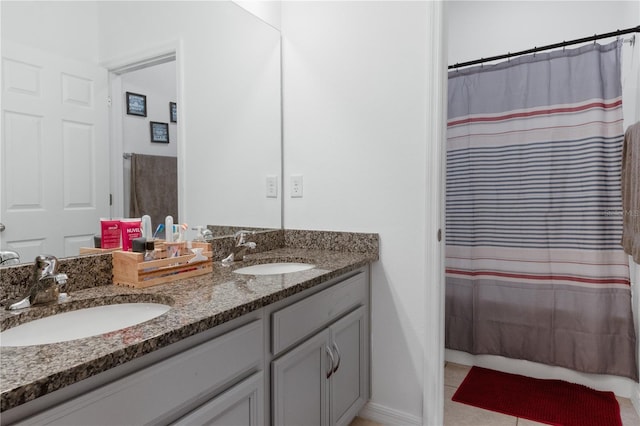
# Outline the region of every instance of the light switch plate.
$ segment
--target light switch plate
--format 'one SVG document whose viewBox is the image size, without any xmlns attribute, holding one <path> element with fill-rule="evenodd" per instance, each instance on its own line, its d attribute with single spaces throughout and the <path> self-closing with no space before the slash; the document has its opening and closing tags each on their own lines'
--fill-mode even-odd
<svg viewBox="0 0 640 426">
<path fill-rule="evenodd" d="M 266 177 L 266 197 L 269 198 L 277 198 L 278 194 L 277 181 L 277 176 L 270 175 Z"/>
<path fill-rule="evenodd" d="M 294 198 L 302 198 L 303 196 L 303 176 L 301 175 L 292 175 L 291 178 L 291 197 Z"/>
</svg>

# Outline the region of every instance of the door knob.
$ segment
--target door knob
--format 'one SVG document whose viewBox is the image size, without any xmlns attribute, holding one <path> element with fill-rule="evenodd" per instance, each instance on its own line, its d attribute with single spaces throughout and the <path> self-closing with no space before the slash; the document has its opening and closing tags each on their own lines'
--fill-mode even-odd
<svg viewBox="0 0 640 426">
<path fill-rule="evenodd" d="M 0 223 L 0 232 L 4 231 L 5 229 L 5 225 L 2 223 Z"/>
</svg>

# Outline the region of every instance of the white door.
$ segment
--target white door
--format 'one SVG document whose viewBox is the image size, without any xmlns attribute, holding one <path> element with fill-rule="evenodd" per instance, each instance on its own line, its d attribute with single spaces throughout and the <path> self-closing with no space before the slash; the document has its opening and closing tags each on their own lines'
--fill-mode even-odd
<svg viewBox="0 0 640 426">
<path fill-rule="evenodd" d="M 80 246 L 93 247 L 93 234 L 99 233 L 99 218 L 109 216 L 109 164 L 107 95 L 107 70 L 90 63 L 84 63 L 32 48 L 2 41 L 2 131 L 0 219 L 6 229 L 0 233 L 0 247 L 19 252 L 22 261 L 31 261 L 39 254 L 46 253 L 62 257 L 78 255 Z"/>
</svg>

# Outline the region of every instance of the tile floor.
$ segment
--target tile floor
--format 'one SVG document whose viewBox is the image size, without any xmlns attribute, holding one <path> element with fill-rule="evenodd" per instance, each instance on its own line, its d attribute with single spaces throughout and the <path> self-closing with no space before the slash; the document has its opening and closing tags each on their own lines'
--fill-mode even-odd
<svg viewBox="0 0 640 426">
<path fill-rule="evenodd" d="M 359 418 L 361 417 L 356 417 L 350 424 L 349 426 L 383 426 L 379 423 L 377 423 L 367 419 Z"/>
<path fill-rule="evenodd" d="M 445 400 L 444 409 L 444 426 L 536 426 L 545 424 L 494 412 L 451 401 L 451 399 L 457 388 L 462 382 L 470 368 L 469 366 L 465 366 L 452 363 L 446 363 L 444 376 L 444 396 Z M 640 425 L 640 418 L 634 409 L 629 399 L 617 397 L 620 407 L 623 426 L 636 426 Z M 378 423 L 373 422 L 362 418 L 356 418 L 349 426 L 383 426 Z"/>
</svg>

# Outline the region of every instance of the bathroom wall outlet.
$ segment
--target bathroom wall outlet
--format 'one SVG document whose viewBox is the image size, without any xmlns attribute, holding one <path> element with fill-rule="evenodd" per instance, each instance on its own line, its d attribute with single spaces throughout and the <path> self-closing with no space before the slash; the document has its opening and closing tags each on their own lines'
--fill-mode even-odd
<svg viewBox="0 0 640 426">
<path fill-rule="evenodd" d="M 278 194 L 277 181 L 277 176 L 274 176 L 270 175 L 266 177 L 266 197 L 269 198 L 277 198 Z"/>
<path fill-rule="evenodd" d="M 303 194 L 303 179 L 302 175 L 292 175 L 291 178 L 291 197 L 294 198 L 302 198 Z"/>
</svg>

